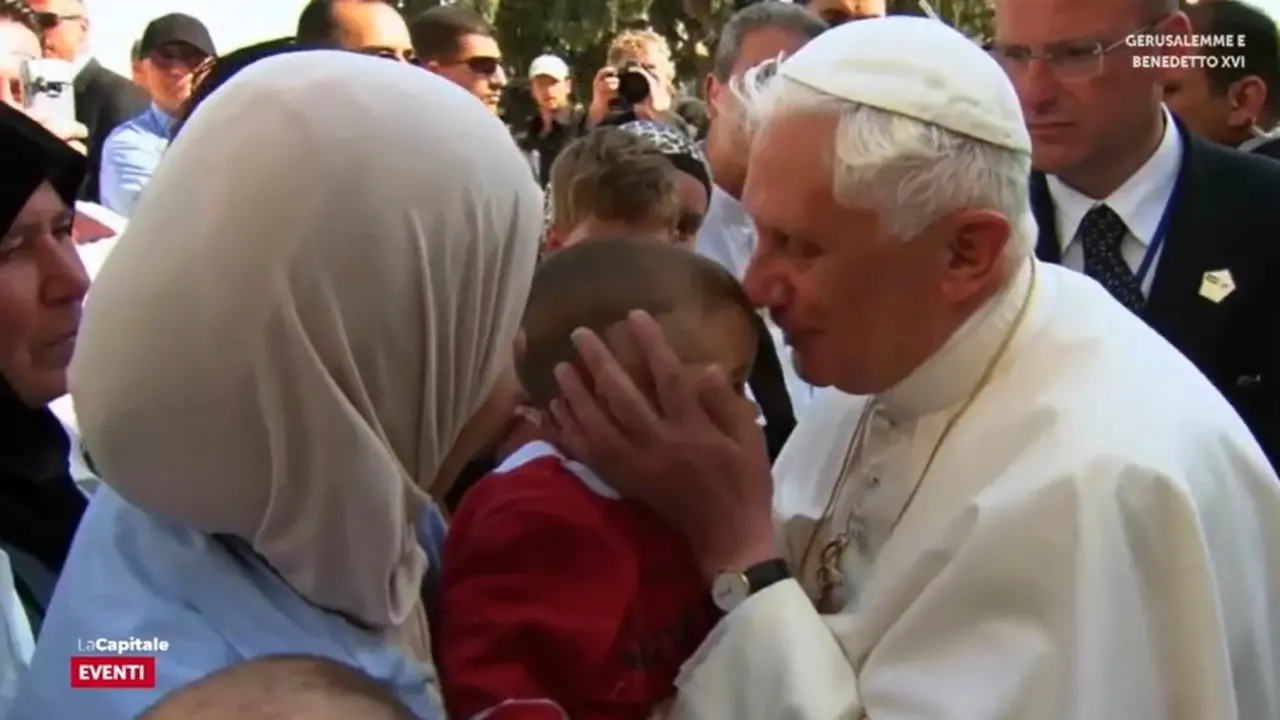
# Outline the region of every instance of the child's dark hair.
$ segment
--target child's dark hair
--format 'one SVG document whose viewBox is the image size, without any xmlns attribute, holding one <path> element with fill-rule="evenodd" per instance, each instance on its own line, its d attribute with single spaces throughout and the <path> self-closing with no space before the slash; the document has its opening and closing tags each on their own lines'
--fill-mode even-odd
<svg viewBox="0 0 1280 720">
<path fill-rule="evenodd" d="M 708 313 L 724 309 L 739 309 L 754 319 L 754 310 L 737 280 L 718 263 L 686 250 L 645 238 L 588 239 L 548 256 L 536 270 L 522 325 L 526 336 L 526 348 L 517 363 L 517 372 L 532 404 L 543 407 L 558 394 L 553 370 L 561 362 L 576 362 L 578 357 L 570 336 L 576 328 L 586 328 L 600 334 L 623 320 L 634 310 L 643 310 L 656 317 L 680 310 L 693 310 Z"/>
</svg>

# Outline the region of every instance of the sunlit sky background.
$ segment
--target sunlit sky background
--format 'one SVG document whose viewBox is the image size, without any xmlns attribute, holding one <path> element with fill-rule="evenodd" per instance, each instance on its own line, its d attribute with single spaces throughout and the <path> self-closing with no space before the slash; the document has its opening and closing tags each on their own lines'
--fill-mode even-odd
<svg viewBox="0 0 1280 720">
<path fill-rule="evenodd" d="M 1274 19 L 1280 20 L 1280 0 L 1254 0 L 1253 4 L 1267 12 Z"/>
<path fill-rule="evenodd" d="M 299 14 L 307 0 L 86 0 L 93 24 L 92 41 L 95 54 L 102 63 L 119 72 L 129 75 L 129 48 L 140 36 L 148 21 L 169 12 L 183 12 L 201 19 L 209 29 L 219 51 L 225 51 L 256 42 L 292 34 Z M 1274 18 L 1280 19 L 1280 0 L 1252 0 L 1255 5 L 1265 10 Z"/>
</svg>

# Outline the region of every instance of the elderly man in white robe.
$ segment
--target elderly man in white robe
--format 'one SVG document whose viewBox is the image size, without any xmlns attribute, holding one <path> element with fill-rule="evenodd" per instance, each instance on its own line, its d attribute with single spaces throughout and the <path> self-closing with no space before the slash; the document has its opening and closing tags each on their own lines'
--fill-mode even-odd
<svg viewBox="0 0 1280 720">
<path fill-rule="evenodd" d="M 753 101 L 759 118 L 744 200 L 761 233 L 744 285 L 790 335 L 801 375 L 823 389 L 770 475 L 758 431 L 719 369 L 681 367 L 651 318 L 637 314 L 628 325 L 653 376 L 655 403 L 646 400 L 593 333 L 575 333 L 583 365 L 558 369 L 562 395 L 552 407 L 561 443 L 625 494 L 647 504 L 687 535 L 725 617 L 684 668 L 674 715 L 709 720 L 1260 720 L 1280 716 L 1280 487 L 1262 452 L 1238 416 L 1192 365 L 1088 278 L 1034 261 L 1027 205 L 1030 146 L 1014 91 L 996 63 L 963 36 L 933 20 L 893 17 L 834 28 L 786 61 Z"/>
</svg>

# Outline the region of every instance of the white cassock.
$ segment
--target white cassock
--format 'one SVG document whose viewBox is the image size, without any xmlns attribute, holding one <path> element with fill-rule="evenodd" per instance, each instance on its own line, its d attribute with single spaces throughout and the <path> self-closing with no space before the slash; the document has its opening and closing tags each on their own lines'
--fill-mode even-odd
<svg viewBox="0 0 1280 720">
<path fill-rule="evenodd" d="M 731 612 L 687 665 L 680 679 L 676 717 L 702 720 L 1268 720 L 1280 718 L 1280 486 L 1263 453 L 1234 411 L 1189 362 L 1090 279 L 1060 268 L 1028 263 L 1011 286 L 961 329 L 939 353 L 896 387 L 874 400 L 861 453 L 840 478 L 855 427 L 869 400 L 824 390 L 816 399 L 775 467 L 775 502 L 784 554 L 798 578 L 765 589 Z M 815 611 L 823 546 L 854 527 L 833 596 L 837 612 L 824 616 Z M 1006 336 L 1012 338 L 988 381 L 939 446 L 939 439 L 964 405 Z M 1019 307 L 1031 297 L 1020 325 Z"/>
</svg>

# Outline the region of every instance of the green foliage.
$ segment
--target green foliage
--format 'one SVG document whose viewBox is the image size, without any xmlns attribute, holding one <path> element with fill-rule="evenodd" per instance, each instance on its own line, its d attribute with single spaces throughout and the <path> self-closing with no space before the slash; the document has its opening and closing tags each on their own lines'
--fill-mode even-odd
<svg viewBox="0 0 1280 720">
<path fill-rule="evenodd" d="M 993 7 L 990 0 L 929 0 L 932 9 L 951 25 L 977 41 L 985 43 L 992 38 Z M 888 5 L 890 13 L 897 14 L 923 15 L 919 0 L 890 0 Z"/>
</svg>

